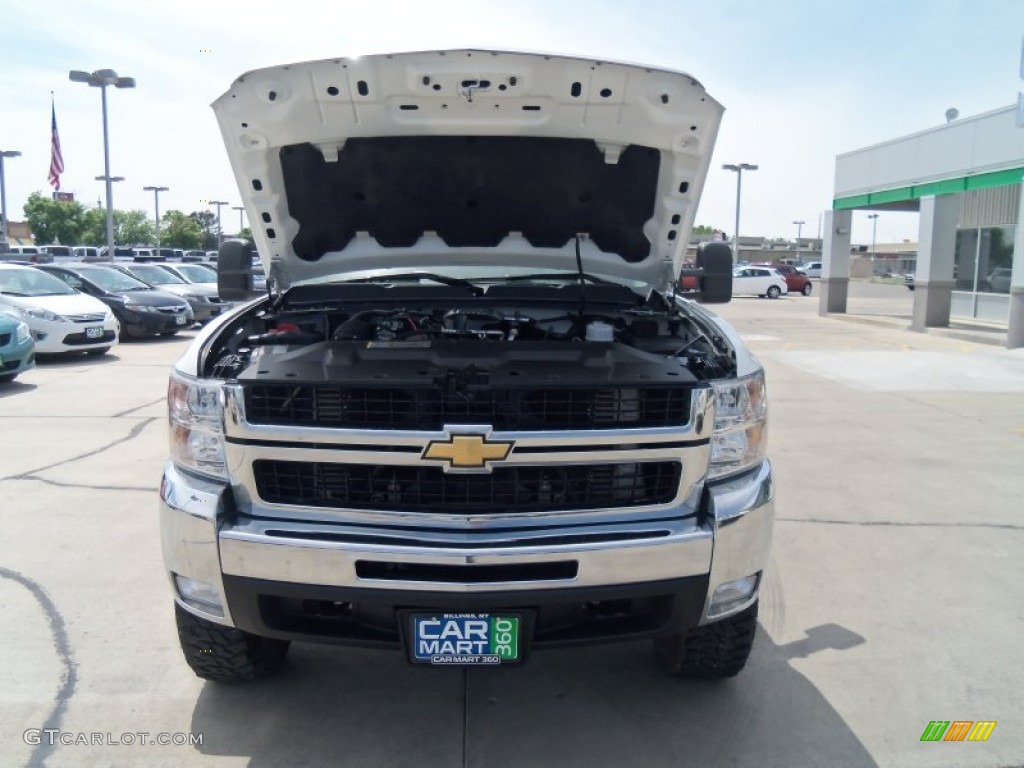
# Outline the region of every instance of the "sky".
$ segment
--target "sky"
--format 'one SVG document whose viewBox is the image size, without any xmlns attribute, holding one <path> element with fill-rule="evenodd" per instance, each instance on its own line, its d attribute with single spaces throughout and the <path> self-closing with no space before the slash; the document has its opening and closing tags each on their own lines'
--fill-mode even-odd
<svg viewBox="0 0 1024 768">
<path fill-rule="evenodd" d="M 943 124 L 949 107 L 969 116 L 1014 104 L 1024 84 L 1021 78 L 1024 0 L 1009 0 L 603 0 L 566 0 L 370 2 L 183 0 L 156 4 L 107 0 L 0 0 L 0 150 L 20 150 L 23 156 L 5 160 L 8 218 L 21 221 L 23 203 L 34 190 L 49 194 L 50 100 L 53 92 L 65 166 L 61 187 L 89 206 L 103 199 L 103 138 L 99 89 L 68 81 L 68 70 L 113 69 L 138 81 L 135 90 L 107 89 L 112 175 L 126 177 L 114 186 L 114 207 L 153 212 L 153 195 L 141 189 L 149 184 L 171 188 L 160 196 L 160 210 L 207 210 L 210 198 L 242 204 L 210 104 L 243 72 L 276 64 L 384 52 L 465 47 L 554 52 L 686 70 L 726 109 L 696 222 L 733 232 L 737 176 L 719 168 L 724 163 L 756 163 L 760 170 L 743 174 L 742 235 L 794 238 L 803 219 L 802 236 L 817 236 L 821 213 L 831 205 L 835 155 Z M 917 214 L 882 213 L 876 225 L 878 243 L 917 239 Z M 864 211 L 854 216 L 853 242 L 870 243 L 872 229 Z M 234 232 L 239 212 L 223 208 L 224 230 Z"/>
</svg>

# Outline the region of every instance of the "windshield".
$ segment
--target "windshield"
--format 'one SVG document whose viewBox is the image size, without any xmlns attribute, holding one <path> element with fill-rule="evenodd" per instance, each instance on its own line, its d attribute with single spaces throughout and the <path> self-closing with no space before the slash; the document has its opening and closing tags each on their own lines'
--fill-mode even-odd
<svg viewBox="0 0 1024 768">
<path fill-rule="evenodd" d="M 185 276 L 188 281 L 195 283 L 213 283 L 217 282 L 217 276 L 214 271 L 202 266 L 196 265 L 183 265 L 177 266 L 177 271 Z"/>
<path fill-rule="evenodd" d="M 108 293 L 116 293 L 124 291 L 145 290 L 150 289 L 146 284 L 134 278 L 115 269 L 99 267 L 97 268 L 84 268 L 78 271 L 82 277 L 89 280 Z"/>
<path fill-rule="evenodd" d="M 130 267 L 130 273 L 140 280 L 153 285 L 180 284 L 185 284 L 186 281 L 170 271 L 154 265 L 143 266 L 134 265 Z"/>
<path fill-rule="evenodd" d="M 351 272 L 337 276 L 312 279 L 295 284 L 307 284 L 354 281 L 385 281 L 389 279 L 400 279 L 404 282 L 414 281 L 428 283 L 433 282 L 425 276 L 432 274 L 444 278 L 480 284 L 490 284 L 513 281 L 519 284 L 560 285 L 581 281 L 578 273 L 557 269 L 541 269 L 522 267 L 482 266 L 455 266 L 447 265 L 425 266 L 414 270 L 395 268 Z M 649 287 L 645 281 L 614 276 L 586 273 L 584 281 L 589 283 L 604 282 L 619 284 L 635 290 L 644 291 Z"/>
<path fill-rule="evenodd" d="M 0 269 L 0 293 L 7 295 L 26 297 L 60 295 L 71 295 L 77 292 L 58 278 L 45 272 L 31 268 L 23 269 Z"/>
</svg>

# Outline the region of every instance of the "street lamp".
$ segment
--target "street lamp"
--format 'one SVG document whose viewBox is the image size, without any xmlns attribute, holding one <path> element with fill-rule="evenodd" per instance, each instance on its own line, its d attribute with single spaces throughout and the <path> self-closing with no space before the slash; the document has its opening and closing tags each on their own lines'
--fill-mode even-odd
<svg viewBox="0 0 1024 768">
<path fill-rule="evenodd" d="M 0 150 L 0 244 L 7 245 L 8 241 L 8 230 L 4 173 L 4 159 L 22 156 L 20 151 L 6 150 Z"/>
<path fill-rule="evenodd" d="M 69 72 L 69 79 L 73 82 L 85 83 L 91 87 L 99 87 L 101 92 L 104 148 L 104 179 L 106 183 L 106 225 L 108 258 L 112 258 L 114 248 L 113 225 L 112 188 L 111 183 L 113 179 L 110 174 L 109 144 L 107 110 L 106 87 L 112 85 L 117 88 L 134 88 L 136 84 L 134 78 L 128 77 L 119 77 L 115 71 L 110 69 L 102 69 L 91 73 L 75 70 Z"/>
<path fill-rule="evenodd" d="M 877 220 L 880 215 L 876 213 L 874 214 L 869 214 L 868 218 L 872 220 L 872 236 L 871 257 L 871 261 L 874 262 L 876 258 L 876 240 Z"/>
<path fill-rule="evenodd" d="M 229 205 L 229 201 L 216 201 L 210 200 L 207 204 L 217 206 L 217 220 L 218 234 L 217 236 L 218 250 L 223 241 L 223 237 L 221 225 L 221 206 Z"/>
<path fill-rule="evenodd" d="M 743 170 L 752 171 L 758 170 L 758 166 L 754 164 L 744 163 L 738 164 L 724 164 L 721 168 L 737 173 L 737 184 L 736 205 L 735 220 L 734 243 L 735 257 L 738 262 L 740 256 L 739 245 L 740 212 L 741 206 L 741 186 L 742 174 Z"/>
<path fill-rule="evenodd" d="M 169 187 L 157 186 L 144 186 L 143 191 L 152 191 L 154 195 L 155 218 L 156 226 L 155 232 L 157 256 L 161 257 L 160 248 L 160 224 L 159 201 L 159 193 L 163 191 L 169 191 Z"/>
<path fill-rule="evenodd" d="M 124 181 L 126 177 L 116 176 L 111 177 L 103 175 L 94 177 L 96 181 L 104 181 L 108 190 L 107 199 L 109 203 L 111 196 L 109 191 L 112 183 Z M 112 231 L 113 232 L 112 214 L 108 220 L 108 246 L 106 260 L 113 260 L 113 247 L 111 244 L 113 241 Z M 108 206 L 108 215 L 111 210 Z"/>
<path fill-rule="evenodd" d="M 799 262 L 800 260 L 800 244 L 802 228 L 806 221 L 801 220 L 791 222 L 798 227 L 798 231 L 796 243 L 796 261 Z"/>
<path fill-rule="evenodd" d="M 239 211 L 239 228 L 238 232 L 240 236 L 243 228 L 243 214 L 244 210 L 245 210 L 243 206 L 233 206 L 232 209 Z"/>
</svg>

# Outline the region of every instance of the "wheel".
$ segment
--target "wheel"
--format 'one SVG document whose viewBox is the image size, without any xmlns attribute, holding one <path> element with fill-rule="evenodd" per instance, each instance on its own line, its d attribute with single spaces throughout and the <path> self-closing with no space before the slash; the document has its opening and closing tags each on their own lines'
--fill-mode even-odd
<svg viewBox="0 0 1024 768">
<path fill-rule="evenodd" d="M 176 604 L 176 620 L 180 645 L 187 663 L 198 677 L 217 682 L 247 682 L 266 678 L 278 673 L 283 666 L 290 642 L 257 636 L 237 629 L 220 625 L 194 616 Z"/>
<path fill-rule="evenodd" d="M 103 347 L 94 349 L 86 350 L 86 354 L 89 356 L 101 356 L 106 354 L 110 351 L 111 347 Z"/>
<path fill-rule="evenodd" d="M 812 293 L 812 285 L 809 281 L 802 289 L 801 292 L 804 296 L 810 296 Z"/>
<path fill-rule="evenodd" d="M 4 383 L 8 383 L 12 381 L 16 378 L 17 374 L 4 374 L 0 376 L 0 384 Z"/>
<path fill-rule="evenodd" d="M 757 601 L 752 606 L 735 615 L 717 622 L 697 627 L 687 632 L 658 637 L 654 641 L 655 651 L 661 666 L 669 674 L 676 677 L 703 679 L 718 679 L 736 676 L 743 668 L 751 651 L 756 629 Z"/>
<path fill-rule="evenodd" d="M 781 295 L 781 291 L 779 287 L 773 285 L 768 288 L 766 294 L 770 299 L 777 299 Z"/>
</svg>

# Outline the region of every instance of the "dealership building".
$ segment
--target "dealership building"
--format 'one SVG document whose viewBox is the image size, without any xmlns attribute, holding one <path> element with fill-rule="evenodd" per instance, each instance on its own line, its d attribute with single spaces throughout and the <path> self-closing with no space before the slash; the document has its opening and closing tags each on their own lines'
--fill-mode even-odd
<svg viewBox="0 0 1024 768">
<path fill-rule="evenodd" d="M 820 313 L 846 313 L 850 271 L 852 212 L 918 211 L 919 234 L 911 328 L 947 327 L 952 321 L 995 324 L 1006 328 L 1008 347 L 1024 347 L 1024 152 L 1024 127 L 1018 125 L 1015 105 L 976 116 L 954 120 L 941 126 L 837 156 L 832 210 L 825 212 L 823 227 L 823 271 L 821 283 Z"/>
</svg>

